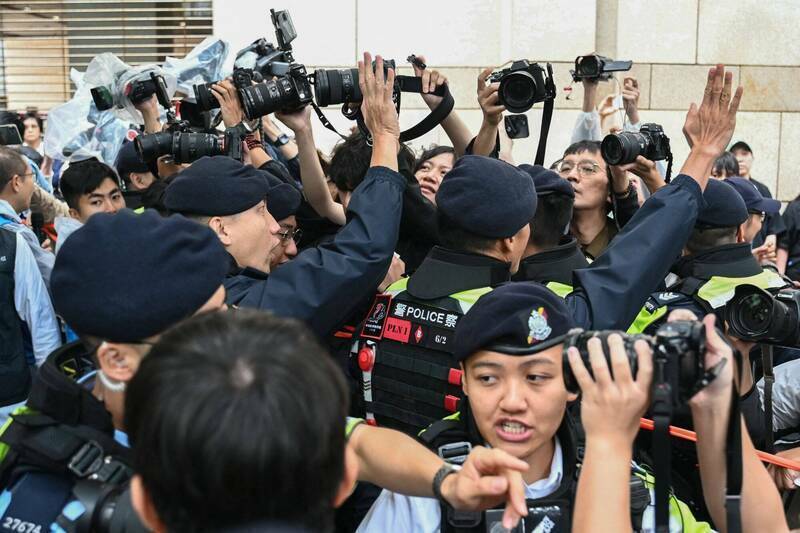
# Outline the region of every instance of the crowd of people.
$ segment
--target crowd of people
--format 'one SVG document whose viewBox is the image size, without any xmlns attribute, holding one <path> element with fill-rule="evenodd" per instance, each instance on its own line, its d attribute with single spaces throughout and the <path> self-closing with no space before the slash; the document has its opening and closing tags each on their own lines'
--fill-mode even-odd
<svg viewBox="0 0 800 533">
<path fill-rule="evenodd" d="M 638 132 L 648 117 L 638 109 L 639 82 L 627 75 L 620 86 L 625 118 L 621 126 L 609 122 L 611 98 L 599 102 L 598 81 L 584 78 L 584 106 L 561 158 L 544 166 L 513 160 L 503 125 L 506 108 L 487 68 L 476 81 L 483 122 L 474 133 L 453 110 L 440 122 L 452 145 L 430 146 L 418 154 L 401 142 L 392 70 L 366 52 L 358 67 L 362 124 L 325 155 L 315 145 L 309 105 L 264 116 L 243 142 L 242 161 L 218 154 L 179 164 L 169 155 L 148 161 L 127 141 L 115 161 L 75 158 L 55 164 L 43 149 L 41 117 L 5 112 L 1 120 L 18 126 L 24 145 L 0 147 L 0 529 L 11 531 L 207 531 L 468 532 L 477 531 L 783 531 L 800 526 L 792 494 L 800 477 L 800 384 L 800 296 L 800 200 L 782 207 L 753 175 L 755 155 L 746 141 L 733 141 L 741 92 L 722 65 L 710 68 L 704 92 L 687 112 L 683 133 L 691 151 L 672 178 L 662 160 L 609 165 L 600 146 L 605 133 Z M 743 286 L 790 309 L 780 326 L 795 337 L 746 336 L 732 326 L 731 307 Z M 247 121 L 236 85 L 228 78 L 211 86 L 225 127 Z M 420 60 L 414 67 L 426 105 L 435 110 L 448 80 Z M 142 136 L 163 130 L 156 95 L 138 103 Z M 658 433 L 672 422 L 679 427 L 664 447 Z M 772 316 L 757 315 L 772 333 Z M 679 439 L 691 429 L 696 442 Z"/>
</svg>

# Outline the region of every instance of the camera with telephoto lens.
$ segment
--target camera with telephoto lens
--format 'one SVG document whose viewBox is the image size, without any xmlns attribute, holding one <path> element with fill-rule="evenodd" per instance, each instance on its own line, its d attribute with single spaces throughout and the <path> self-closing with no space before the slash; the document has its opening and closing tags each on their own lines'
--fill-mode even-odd
<svg viewBox="0 0 800 533">
<path fill-rule="evenodd" d="M 276 111 L 290 112 L 302 108 L 313 100 L 312 88 L 305 66 L 294 62 L 291 44 L 297 34 L 288 11 L 277 11 L 271 9 L 271 19 L 276 31 L 277 47 L 263 38 L 258 40 L 238 53 L 232 78 L 245 115 L 248 119 L 252 120 Z M 194 86 L 196 100 L 200 108 L 205 111 L 219 107 L 219 103 L 211 90 L 211 86 L 219 81 Z"/>
<path fill-rule="evenodd" d="M 587 344 L 590 339 L 596 338 L 601 341 L 605 355 L 611 370 L 608 336 L 617 332 L 622 338 L 625 350 L 634 378 L 638 368 L 638 360 L 634 345 L 637 340 L 643 340 L 653 349 L 654 369 L 660 365 L 663 370 L 662 379 L 670 385 L 673 405 L 677 407 L 684 405 L 695 393 L 705 385 L 704 381 L 707 377 L 704 363 L 705 349 L 705 328 L 702 322 L 690 321 L 674 321 L 661 325 L 653 336 L 639 334 L 630 335 L 617 331 L 585 331 L 576 329 L 569 332 L 564 342 L 563 363 L 564 380 L 567 390 L 574 393 L 579 392 L 580 388 L 571 369 L 567 356 L 568 347 L 576 347 L 587 370 L 592 374 Z"/>
<path fill-rule="evenodd" d="M 601 144 L 601 155 L 606 162 L 611 165 L 622 165 L 634 162 L 639 154 L 652 162 L 671 158 L 670 141 L 659 124 L 648 123 L 642 125 L 638 132 L 624 132 L 606 135 Z"/>
<path fill-rule="evenodd" d="M 357 68 L 347 69 L 319 69 L 314 72 L 314 90 L 317 104 L 321 107 L 326 107 L 332 105 L 356 103 L 362 103 L 363 97 L 359 85 L 359 72 Z M 385 79 L 390 68 L 396 71 L 396 62 L 392 59 L 385 59 L 383 70 Z M 394 89 L 395 100 L 400 88 L 396 82 Z M 372 61 L 373 72 L 376 67 L 376 61 Z"/>
<path fill-rule="evenodd" d="M 140 158 L 145 162 L 151 162 L 165 155 L 172 155 L 175 162 L 179 164 L 190 163 L 204 156 L 225 155 L 241 161 L 241 143 L 246 134 L 237 128 L 228 128 L 223 134 L 210 132 L 201 132 L 191 131 L 187 126 L 153 134 L 140 135 L 134 139 L 134 146 Z"/>
<path fill-rule="evenodd" d="M 492 73 L 488 79 L 489 83 L 500 82 L 498 90 L 499 103 L 512 113 L 523 113 L 527 111 L 536 103 L 555 98 L 555 86 L 551 83 L 547 83 L 548 79 L 552 79 L 552 68 L 550 64 L 546 64 L 546 69 L 536 63 L 531 63 L 525 59 L 516 61 L 508 68 Z"/>
<path fill-rule="evenodd" d="M 746 341 L 790 347 L 800 346 L 800 291 L 793 288 L 782 289 L 774 295 L 757 287 L 750 285 L 740 285 L 735 290 L 734 297 L 725 305 L 725 318 L 731 335 Z"/>
<path fill-rule="evenodd" d="M 615 61 L 603 56 L 597 55 L 589 55 L 585 56 L 578 56 L 575 61 L 575 69 L 570 71 L 574 81 L 577 82 L 584 79 L 594 81 L 607 81 L 611 79 L 613 72 L 628 71 L 632 68 L 633 61 Z"/>
</svg>

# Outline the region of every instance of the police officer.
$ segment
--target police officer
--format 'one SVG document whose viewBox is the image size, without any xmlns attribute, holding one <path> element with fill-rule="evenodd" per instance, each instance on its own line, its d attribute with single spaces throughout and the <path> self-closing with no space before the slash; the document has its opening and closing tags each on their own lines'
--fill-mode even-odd
<svg viewBox="0 0 800 533">
<path fill-rule="evenodd" d="M 679 279 L 665 290 L 652 295 L 629 330 L 632 334 L 651 330 L 665 320 L 669 311 L 681 308 L 689 309 L 697 316 L 702 316 L 709 312 L 717 313 L 721 319 L 725 304 L 733 297 L 736 286 L 745 284 L 753 285 L 766 290 L 779 289 L 787 285 L 786 281 L 774 271 L 762 268 L 751 252 L 751 240 L 758 232 L 765 212 L 773 212 L 780 206 L 776 200 L 763 198 L 749 182 L 740 178 L 729 178 L 723 181 L 710 180 L 703 194 L 707 206 L 699 215 L 685 248 L 683 256 L 671 269 Z"/>
<path fill-rule="evenodd" d="M 165 202 L 169 209 L 201 217 L 217 234 L 241 270 L 226 280 L 226 287 L 230 293 L 228 302 L 240 306 L 267 310 L 304 321 L 321 337 L 331 333 L 363 299 L 373 292 L 387 272 L 397 240 L 406 179 L 397 172 L 397 155 L 399 148 L 399 129 L 396 112 L 391 101 L 392 88 L 384 79 L 382 69 L 377 75 L 361 64 L 360 80 L 364 86 L 362 111 L 373 140 L 371 166 L 364 180 L 354 192 L 348 206 L 348 222 L 330 243 L 307 249 L 270 274 L 270 258 L 280 241 L 277 235 L 280 229 L 270 211 L 272 189 L 264 190 L 264 180 L 257 170 L 220 157 L 201 159 L 188 168 L 168 187 Z M 382 59 L 376 68 L 380 70 Z"/>
<path fill-rule="evenodd" d="M 572 214 L 575 195 L 574 190 L 570 183 L 555 172 L 540 166 L 523 164 L 518 167 L 528 173 L 533 180 L 538 200 L 535 216 L 530 223 L 530 237 L 519 270 L 512 278 L 516 281 L 535 281 L 545 285 L 562 297 L 573 291 L 573 271 L 588 267 L 589 263 L 579 246 L 578 241 L 568 233 Z"/>
<path fill-rule="evenodd" d="M 451 463 L 460 463 L 473 446 L 486 446 L 504 451 L 527 462 L 529 468 L 522 474 L 528 511 L 524 531 L 568 532 L 577 477 L 577 446 L 570 417 L 565 412 L 567 403 L 578 396 L 567 391 L 563 374 L 563 350 L 565 335 L 576 325 L 564 300 L 539 284 L 508 283 L 479 298 L 460 322 L 453 338 L 454 355 L 464 376 L 463 385 L 464 400 L 458 413 L 434 424 L 420 435 L 421 440 Z M 455 513 L 444 500 L 403 496 L 384 490 L 359 528 L 360 533 L 398 531 L 458 533 L 495 531 L 503 511 L 492 510 L 481 513 Z M 632 477 L 631 516 L 635 531 L 644 523 L 649 531 L 653 513 L 645 474 L 637 466 Z M 702 530 L 685 505 L 673 498 L 670 503 L 671 522 L 675 530 L 692 531 Z"/>
<path fill-rule="evenodd" d="M 55 308 L 68 324 L 78 332 L 91 356 L 82 345 L 73 344 L 51 353 L 35 377 L 27 405 L 17 412 L 0 437 L 0 503 L 1 524 L 8 519 L 31 530 L 51 531 L 67 529 L 79 522 L 87 529 L 100 512 L 97 497 L 97 484 L 86 480 L 91 477 L 110 486 L 121 485 L 132 475 L 123 423 L 126 383 L 134 376 L 141 361 L 162 331 L 196 313 L 224 308 L 223 281 L 227 266 L 225 252 L 213 232 L 179 216 L 163 218 L 151 210 L 139 216 L 125 209 L 116 214 L 97 214 L 68 238 L 56 259 L 51 284 Z M 126 500 L 120 495 L 120 506 L 111 522 L 125 522 Z"/>
<path fill-rule="evenodd" d="M 475 299 L 516 272 L 529 237 L 529 223 L 535 211 L 536 198 L 532 180 L 526 173 L 499 160 L 478 156 L 464 156 L 444 178 L 436 196 L 442 247 L 435 246 L 412 277 L 390 286 L 386 295 L 378 296 L 358 332 L 361 338 L 354 351 L 361 376 L 366 416 L 370 423 L 383 424 L 408 432 L 416 432 L 438 418 L 457 409 L 460 373 L 449 357 L 451 337 L 459 319 Z M 616 237 L 612 246 L 588 268 L 573 272 L 574 291 L 565 298 L 577 325 L 592 329 L 622 329 L 631 323 L 652 291 L 661 283 L 675 257 L 679 256 L 698 211 L 704 205 L 702 194 L 715 158 L 732 134 L 741 91 L 731 94 L 732 81 L 721 66 L 710 71 L 703 103 L 687 115 L 686 134 L 692 148 L 679 176 L 655 193 Z"/>
</svg>

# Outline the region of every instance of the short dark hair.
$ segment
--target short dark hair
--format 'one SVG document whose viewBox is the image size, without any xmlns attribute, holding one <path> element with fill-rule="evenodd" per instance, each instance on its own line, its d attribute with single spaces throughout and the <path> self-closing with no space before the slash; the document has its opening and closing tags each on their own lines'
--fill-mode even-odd
<svg viewBox="0 0 800 533">
<path fill-rule="evenodd" d="M 89 194 L 96 190 L 106 179 L 110 179 L 119 185 L 119 177 L 113 168 L 96 160 L 92 159 L 71 164 L 67 170 L 62 174 L 60 181 L 60 190 L 66 202 L 70 208 L 78 209 L 79 201 L 80 197 L 86 194 Z"/>
<path fill-rule="evenodd" d="M 28 165 L 24 158 L 16 150 L 4 146 L 0 146 L 0 192 L 1 194 L 14 175 L 24 176 Z"/>
<path fill-rule="evenodd" d="M 572 218 L 574 198 L 563 194 L 546 194 L 538 197 L 538 202 L 535 214 L 531 224 L 530 243 L 540 248 L 551 248 L 557 246 L 564 235 L 564 231 Z"/>
<path fill-rule="evenodd" d="M 328 171 L 330 177 L 340 191 L 353 191 L 363 180 L 369 168 L 373 148 L 367 144 L 366 138 L 357 130 L 334 147 Z"/>
<path fill-rule="evenodd" d="M 724 227 L 720 228 L 694 228 L 687 242 L 686 247 L 690 254 L 694 254 L 710 250 L 716 247 L 736 243 L 738 227 Z"/>
<path fill-rule="evenodd" d="M 22 117 L 23 128 L 24 126 L 24 121 L 30 118 L 35 119 L 41 132 L 44 133 L 44 124 L 40 116 L 35 112 L 31 111 L 27 113 Z"/>
<path fill-rule="evenodd" d="M 167 331 L 143 361 L 127 390 L 124 422 L 133 446 L 134 466 L 168 531 L 211 531 L 263 521 L 283 522 L 323 530 L 333 522 L 332 504 L 344 475 L 345 423 L 348 406 L 347 388 L 340 371 L 306 326 L 293 319 L 281 318 L 254 310 L 201 314 Z"/>
<path fill-rule="evenodd" d="M 588 152 L 594 155 L 600 153 L 601 153 L 601 141 L 583 140 L 570 144 L 564 152 L 563 157 L 584 152 Z"/>
<path fill-rule="evenodd" d="M 737 159 L 730 150 L 721 154 L 715 161 L 713 167 L 714 173 L 719 174 L 725 173 L 725 177 L 738 176 L 739 174 L 739 167 Z"/>
<path fill-rule="evenodd" d="M 452 250 L 479 253 L 492 248 L 498 239 L 477 235 L 462 228 L 441 211 L 437 211 L 437 222 L 439 233 L 440 244 L 444 247 Z"/>
<path fill-rule="evenodd" d="M 443 154 L 452 154 L 454 161 L 456 157 L 454 147 L 443 145 L 434 145 L 424 150 L 416 160 L 413 171 L 415 174 L 425 162 L 433 158 Z"/>
</svg>

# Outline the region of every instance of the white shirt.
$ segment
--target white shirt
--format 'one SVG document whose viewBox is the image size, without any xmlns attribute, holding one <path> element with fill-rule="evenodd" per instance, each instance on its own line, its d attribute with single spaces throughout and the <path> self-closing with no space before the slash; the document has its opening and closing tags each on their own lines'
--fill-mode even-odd
<svg viewBox="0 0 800 533">
<path fill-rule="evenodd" d="M 440 532 L 441 516 L 441 509 L 439 501 L 433 498 L 414 497 L 397 494 L 384 489 L 358 528 L 357 533 L 411 532 L 418 533 L 436 533 Z M 558 438 L 556 438 L 554 453 L 548 477 L 525 486 L 525 499 L 536 499 L 548 496 L 557 490 L 561 483 L 563 475 L 563 466 L 562 451 Z"/>
</svg>

